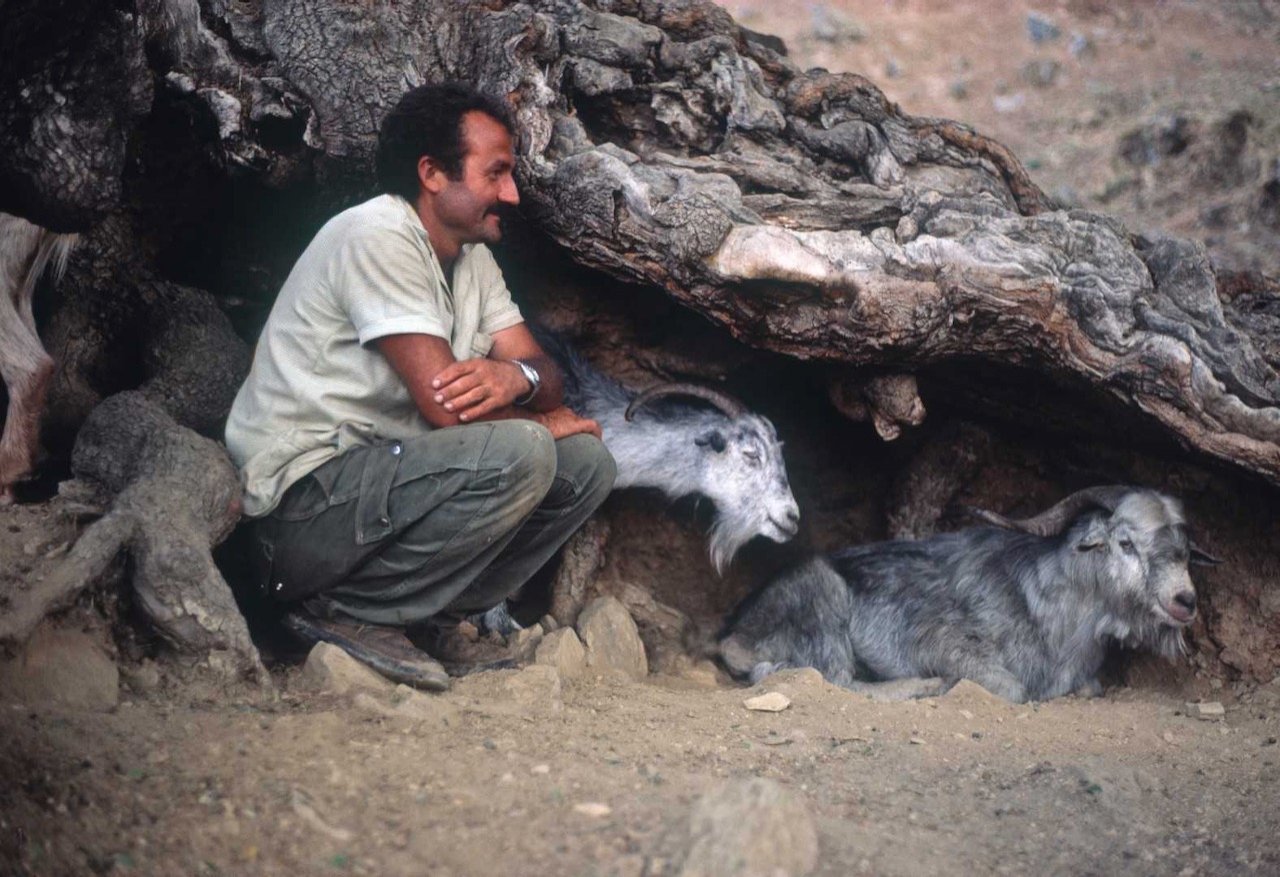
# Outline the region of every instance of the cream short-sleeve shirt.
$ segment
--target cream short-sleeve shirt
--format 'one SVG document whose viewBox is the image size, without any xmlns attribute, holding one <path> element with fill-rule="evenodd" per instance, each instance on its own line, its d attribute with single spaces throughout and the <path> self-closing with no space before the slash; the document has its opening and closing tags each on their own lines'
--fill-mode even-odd
<svg viewBox="0 0 1280 877">
<path fill-rule="evenodd" d="M 482 245 L 464 245 L 449 284 L 414 208 L 400 196 L 385 194 L 346 210 L 324 225 L 297 261 L 276 300 L 257 346 L 250 372 L 233 403 L 226 429 L 227 448 L 240 470 L 245 491 L 244 510 L 250 518 L 269 514 L 292 483 L 351 447 L 391 439 L 406 439 L 430 430 L 400 378 L 372 341 L 387 335 L 421 333 L 445 338 L 457 360 L 487 356 L 493 333 L 523 322 L 490 251 Z"/>
</svg>

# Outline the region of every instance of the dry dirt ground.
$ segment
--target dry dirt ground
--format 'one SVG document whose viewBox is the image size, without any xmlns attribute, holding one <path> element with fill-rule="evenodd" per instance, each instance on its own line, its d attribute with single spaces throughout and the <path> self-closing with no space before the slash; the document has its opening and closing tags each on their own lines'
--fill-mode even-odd
<svg viewBox="0 0 1280 877">
<path fill-rule="evenodd" d="M 469 676 L 445 696 L 407 698 L 383 689 L 348 695 L 311 693 L 293 656 L 274 654 L 274 692 L 218 687 L 194 669 L 139 658 L 153 645 L 104 629 L 91 601 L 78 607 L 45 642 L 43 682 L 27 695 L 12 683 L 0 715 L 0 874 L 309 875 L 677 875 L 708 830 L 694 815 L 707 794 L 733 778 L 766 777 L 803 805 L 808 817 L 783 809 L 765 850 L 743 847 L 741 862 L 722 854 L 718 873 L 757 873 L 798 845 L 807 819 L 817 831 L 816 874 L 1277 874 L 1280 869 L 1280 684 L 1244 686 L 1151 665 L 1100 700 L 1009 706 L 968 685 L 940 699 L 885 706 L 828 686 L 804 671 L 773 677 L 755 691 L 737 688 L 697 663 L 638 682 L 602 677 L 557 681 L 546 673 L 506 671 Z M 782 35 L 803 64 L 864 72 L 911 112 L 961 118 L 1013 147 L 1045 189 L 1086 206 L 1118 213 L 1131 227 L 1201 236 L 1225 263 L 1277 270 L 1276 230 L 1267 224 L 1280 100 L 1280 12 L 1265 2 L 870 2 L 790 4 L 738 0 L 725 4 L 751 28 Z M 0 509 L 0 587 L 19 590 L 44 575 L 75 531 L 57 528 L 49 505 Z M 779 714 L 748 711 L 742 701 L 763 691 L 782 691 L 792 704 Z M 1033 7 L 1057 25 L 1059 37 L 1036 44 L 1026 28 Z M 1209 721 L 1188 714 L 1187 701 L 1221 702 L 1226 715 Z M 671 549 L 675 564 L 698 548 L 692 529 Z M 54 688 L 80 705 L 37 705 Z M 638 513 L 624 504 L 613 513 L 615 528 Z M 690 561 L 690 589 L 708 568 Z"/>
</svg>

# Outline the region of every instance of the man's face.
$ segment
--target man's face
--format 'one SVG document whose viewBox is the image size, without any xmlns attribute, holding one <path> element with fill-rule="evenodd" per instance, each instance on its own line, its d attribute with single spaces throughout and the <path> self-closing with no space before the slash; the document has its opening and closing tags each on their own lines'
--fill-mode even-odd
<svg viewBox="0 0 1280 877">
<path fill-rule="evenodd" d="M 462 116 L 462 135 L 466 149 L 460 180 L 445 179 L 434 201 L 434 211 L 443 231 L 459 243 L 495 243 L 501 239 L 501 209 L 517 205 L 519 200 L 513 175 L 514 157 L 511 136 L 501 124 L 485 113 L 473 111 Z"/>
</svg>

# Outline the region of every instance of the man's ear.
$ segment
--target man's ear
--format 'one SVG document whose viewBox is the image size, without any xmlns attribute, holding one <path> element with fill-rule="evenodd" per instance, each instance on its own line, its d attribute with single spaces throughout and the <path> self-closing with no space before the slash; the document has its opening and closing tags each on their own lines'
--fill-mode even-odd
<svg viewBox="0 0 1280 877">
<path fill-rule="evenodd" d="M 418 180 L 421 187 L 432 194 L 437 194 L 442 190 L 448 179 L 444 169 L 429 155 L 419 156 L 417 167 Z"/>
<path fill-rule="evenodd" d="M 726 448 L 726 441 L 724 435 L 718 430 L 712 430 L 695 438 L 695 444 L 701 447 L 711 447 L 716 453 L 722 453 Z"/>
</svg>

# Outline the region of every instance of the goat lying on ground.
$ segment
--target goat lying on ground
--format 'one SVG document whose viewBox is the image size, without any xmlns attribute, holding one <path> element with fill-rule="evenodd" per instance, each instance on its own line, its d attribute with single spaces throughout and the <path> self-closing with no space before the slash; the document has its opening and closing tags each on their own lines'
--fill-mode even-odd
<svg viewBox="0 0 1280 877">
<path fill-rule="evenodd" d="M 798 531 L 799 509 L 791 490 L 776 430 L 767 418 L 751 412 L 739 401 L 717 390 L 686 383 L 662 384 L 638 394 L 597 369 L 561 338 L 542 327 L 530 326 L 537 340 L 563 371 L 565 404 L 577 413 L 600 423 L 604 442 L 618 463 L 614 488 L 653 487 L 672 499 L 700 493 L 714 504 L 715 515 L 709 536 L 709 553 L 717 572 L 723 571 L 740 548 L 757 535 L 785 543 Z M 482 627 L 507 634 L 517 628 L 502 605 L 485 614 Z"/>
<path fill-rule="evenodd" d="M 51 262 L 60 275 L 76 239 L 74 235 L 55 234 L 18 217 L 0 213 L 0 370 L 9 398 L 3 433 L 0 443 L 0 505 L 12 504 L 14 484 L 30 474 L 35 465 L 45 395 L 54 370 L 53 362 L 44 349 L 37 332 L 33 315 L 32 298 L 38 279 Z"/>
<path fill-rule="evenodd" d="M 832 683 L 887 698 L 934 695 L 964 677 L 1011 701 L 1044 700 L 1075 691 L 1100 692 L 1097 676 L 1109 641 L 1173 656 L 1183 647 L 1183 630 L 1196 616 L 1196 597 L 1187 569 L 1188 560 L 1216 562 L 1190 544 L 1181 503 L 1154 491 L 1128 487 L 1100 487 L 1074 493 L 1037 517 L 1015 522 L 989 512 L 977 513 L 994 527 L 977 527 L 924 540 L 877 543 L 811 559 L 752 594 L 734 610 L 719 637 L 719 655 L 732 673 L 755 680 L 784 667 L 815 667 Z M 905 683 L 881 687 L 889 680 L 909 680 Z"/>
</svg>

